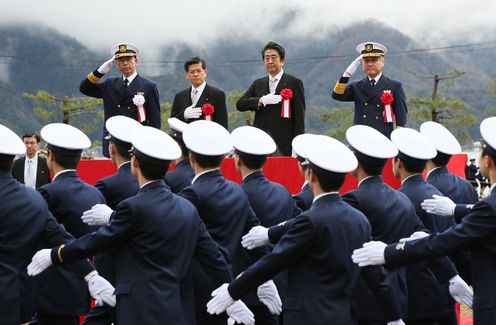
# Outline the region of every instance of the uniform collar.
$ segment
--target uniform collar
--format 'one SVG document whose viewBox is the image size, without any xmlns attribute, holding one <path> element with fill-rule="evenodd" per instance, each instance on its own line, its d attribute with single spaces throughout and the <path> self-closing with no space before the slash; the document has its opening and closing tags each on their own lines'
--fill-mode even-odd
<svg viewBox="0 0 496 325">
<path fill-rule="evenodd" d="M 312 200 L 312 205 L 318 200 L 323 197 L 331 195 L 335 195 L 339 196 L 339 192 L 326 192 L 314 197 L 313 202 Z"/>
<path fill-rule="evenodd" d="M 191 184 L 193 185 L 198 178 L 205 174 L 212 172 L 219 171 L 220 173 L 220 168 L 214 168 L 216 169 L 212 169 L 205 171 L 204 171 L 196 175 L 195 176 L 192 181 Z"/>
<path fill-rule="evenodd" d="M 54 175 L 53 180 L 53 181 L 60 176 L 61 177 L 65 176 L 64 174 L 70 173 L 70 174 L 74 173 L 72 174 L 77 174 L 76 169 L 66 169 L 64 170 L 63 170 Z M 71 175 L 66 175 L 69 176 Z"/>
<path fill-rule="evenodd" d="M 128 88 L 129 86 L 136 77 L 137 75 L 137 71 L 134 72 L 136 73 L 134 73 L 130 76 L 126 78 L 124 75 L 123 77 L 122 75 L 122 80 L 124 81 L 126 79 L 128 80 Z"/>
</svg>

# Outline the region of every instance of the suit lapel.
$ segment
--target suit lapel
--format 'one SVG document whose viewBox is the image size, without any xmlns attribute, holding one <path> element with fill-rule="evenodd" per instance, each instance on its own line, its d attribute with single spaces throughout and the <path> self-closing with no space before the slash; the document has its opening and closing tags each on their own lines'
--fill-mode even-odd
<svg viewBox="0 0 496 325">
<path fill-rule="evenodd" d="M 200 107 L 205 103 L 211 103 L 211 94 L 210 87 L 207 83 L 198 101 L 196 106 L 199 107 Z"/>
<path fill-rule="evenodd" d="M 286 73 L 282 73 L 284 74 L 281 77 L 281 79 L 278 84 L 275 91 L 276 94 L 279 94 L 282 89 L 286 88 L 290 88 L 288 85 L 288 79 Z M 267 78 L 267 86 L 268 84 L 268 76 Z"/>
<path fill-rule="evenodd" d="M 138 92 L 142 91 L 142 77 L 141 79 L 140 75 L 137 75 L 130 85 L 127 88 L 127 96 L 133 96 Z"/>
</svg>

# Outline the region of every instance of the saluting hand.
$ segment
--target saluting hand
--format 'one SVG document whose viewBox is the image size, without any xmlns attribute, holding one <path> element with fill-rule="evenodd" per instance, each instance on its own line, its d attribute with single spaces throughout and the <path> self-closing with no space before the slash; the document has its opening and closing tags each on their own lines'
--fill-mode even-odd
<svg viewBox="0 0 496 325">
<path fill-rule="evenodd" d="M 112 56 L 112 57 L 101 65 L 97 70 L 99 73 L 104 74 L 105 74 L 110 71 L 111 68 L 115 59 L 115 56 Z"/>
<path fill-rule="evenodd" d="M 343 74 L 343 77 L 351 77 L 356 71 L 361 62 L 363 55 L 360 55 L 349 65 Z"/>
</svg>

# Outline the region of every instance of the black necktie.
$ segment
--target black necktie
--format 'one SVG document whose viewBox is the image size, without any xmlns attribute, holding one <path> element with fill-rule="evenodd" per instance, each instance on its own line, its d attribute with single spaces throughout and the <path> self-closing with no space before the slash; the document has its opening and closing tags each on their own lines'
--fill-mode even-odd
<svg viewBox="0 0 496 325">
<path fill-rule="evenodd" d="M 125 87 L 128 87 L 129 81 L 127 78 L 125 80 L 124 78 L 124 83 Z"/>
<path fill-rule="evenodd" d="M 376 80 L 375 79 L 371 79 L 370 82 L 370 84 L 373 88 L 375 86 Z"/>
</svg>

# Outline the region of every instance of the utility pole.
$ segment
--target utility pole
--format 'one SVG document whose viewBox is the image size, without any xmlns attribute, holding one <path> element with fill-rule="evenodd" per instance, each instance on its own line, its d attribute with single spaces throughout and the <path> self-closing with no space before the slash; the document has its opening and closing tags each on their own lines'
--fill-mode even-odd
<svg viewBox="0 0 496 325">
<path fill-rule="evenodd" d="M 454 71 L 451 75 L 445 76 L 442 77 L 437 74 L 433 76 L 429 77 L 422 77 L 425 78 L 432 78 L 434 82 L 433 85 L 433 89 L 431 99 L 432 104 L 431 109 L 431 120 L 435 122 L 440 122 L 438 121 L 439 117 L 439 113 L 434 106 L 435 101 L 437 96 L 438 85 L 441 80 L 452 79 L 458 78 L 459 77 L 466 73 L 462 71 Z"/>
</svg>

